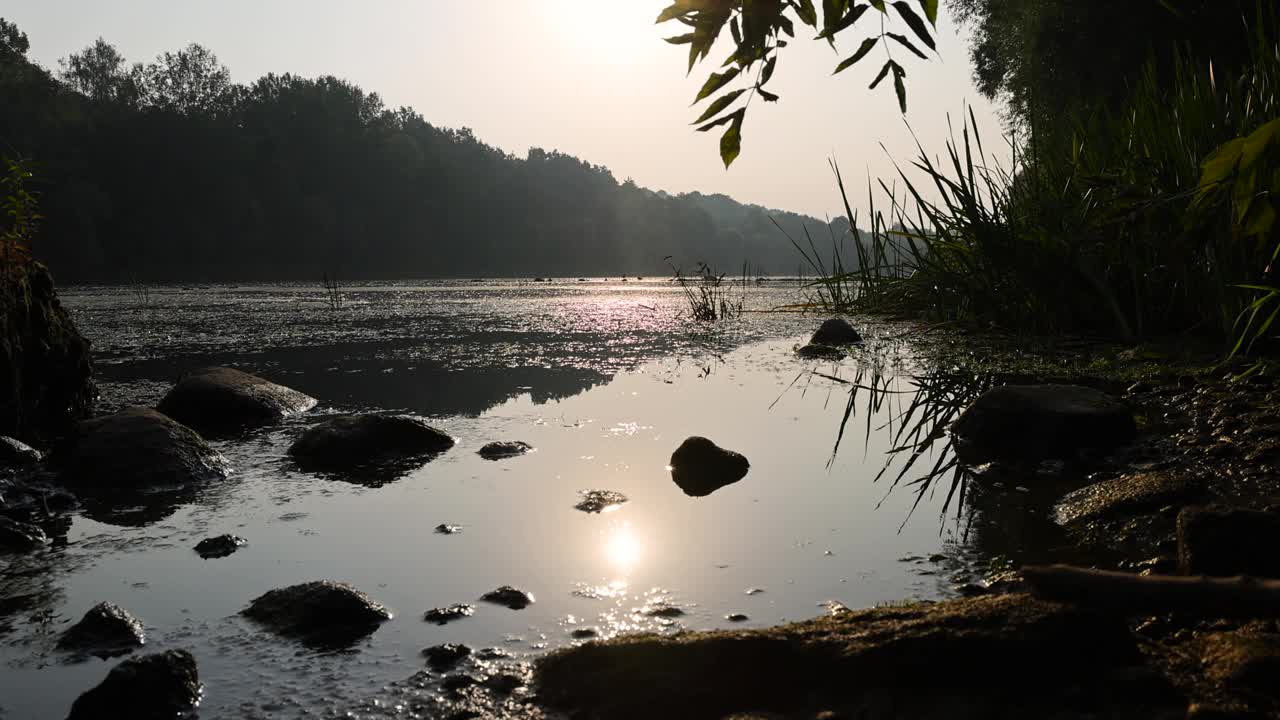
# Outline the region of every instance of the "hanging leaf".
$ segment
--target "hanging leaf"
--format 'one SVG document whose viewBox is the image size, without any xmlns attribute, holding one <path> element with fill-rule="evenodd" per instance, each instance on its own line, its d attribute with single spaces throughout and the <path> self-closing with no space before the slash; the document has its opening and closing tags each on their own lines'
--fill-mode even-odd
<svg viewBox="0 0 1280 720">
<path fill-rule="evenodd" d="M 792 5 L 796 8 L 797 15 L 801 21 L 810 26 L 816 28 L 818 20 L 816 10 L 813 4 L 812 0 L 799 0 Z"/>
<path fill-rule="evenodd" d="M 772 76 L 776 65 L 776 54 L 767 61 L 762 71 L 760 83 L 762 85 L 767 84 Z"/>
<path fill-rule="evenodd" d="M 745 92 L 745 88 L 732 91 L 716 99 L 693 124 L 702 123 L 721 112 L 740 96 Z"/>
<path fill-rule="evenodd" d="M 686 15 L 693 10 L 684 3 L 676 2 L 661 11 L 655 22 L 657 24 L 665 22 L 672 19 Z"/>
<path fill-rule="evenodd" d="M 928 58 L 924 53 L 919 50 L 903 35 L 895 33 L 886 32 L 885 34 L 889 37 L 905 47 L 911 52 L 922 59 L 928 60 Z"/>
<path fill-rule="evenodd" d="M 730 126 L 721 137 L 720 144 L 720 154 L 726 169 L 734 162 L 740 153 L 741 147 L 741 129 L 745 113 L 744 108 L 734 113 Z"/>
<path fill-rule="evenodd" d="M 682 44 L 687 44 L 692 42 L 695 34 L 691 33 L 664 38 L 666 42 L 677 45 Z"/>
<path fill-rule="evenodd" d="M 740 113 L 745 114 L 745 108 L 744 108 L 724 116 L 697 128 L 696 131 L 701 132 L 705 132 L 728 123 L 733 120 L 736 115 Z"/>
<path fill-rule="evenodd" d="M 888 60 L 882 67 L 878 74 L 869 86 L 869 89 L 875 89 L 878 85 L 887 75 L 891 69 L 892 65 L 894 64 L 892 60 Z"/>
<path fill-rule="evenodd" d="M 833 25 L 822 32 L 817 38 L 832 40 L 836 34 L 846 29 L 854 24 L 866 11 L 870 9 L 870 5 L 858 5 L 853 8 Z"/>
<path fill-rule="evenodd" d="M 887 13 L 886 5 L 884 0 L 870 0 L 871 6 L 875 7 L 879 11 L 883 13 Z"/>
<path fill-rule="evenodd" d="M 931 25 L 936 26 L 937 17 L 939 4 L 937 0 L 918 0 L 925 14 L 927 19 Z"/>
<path fill-rule="evenodd" d="M 893 69 L 895 89 L 899 102 L 901 112 L 906 115 L 907 109 L 906 91 L 904 82 L 905 72 L 897 63 L 893 63 Z"/>
<path fill-rule="evenodd" d="M 775 102 L 779 99 L 778 95 L 766 91 L 757 86 L 756 91 L 766 102 Z"/>
<path fill-rule="evenodd" d="M 936 50 L 936 45 L 928 28 L 906 1 L 899 0 L 893 3 L 893 7 L 899 14 L 910 28 L 930 50 Z"/>
<path fill-rule="evenodd" d="M 711 73 L 699 92 L 693 103 L 693 105 L 709 96 L 730 82 L 738 76 L 740 72 L 740 68 L 733 68 L 722 73 Z"/>
<path fill-rule="evenodd" d="M 873 37 L 865 39 L 857 51 L 851 56 L 840 63 L 832 74 L 837 74 L 851 66 L 867 55 L 870 51 L 878 42 L 878 38 Z"/>
</svg>

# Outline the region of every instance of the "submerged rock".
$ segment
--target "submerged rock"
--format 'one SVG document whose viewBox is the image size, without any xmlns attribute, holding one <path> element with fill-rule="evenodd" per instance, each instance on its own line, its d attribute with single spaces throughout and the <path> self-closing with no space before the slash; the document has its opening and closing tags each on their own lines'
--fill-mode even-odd
<svg viewBox="0 0 1280 720">
<path fill-rule="evenodd" d="M 1129 474 L 1081 488 L 1065 495 L 1054 509 L 1057 523 L 1064 525 L 1098 519 L 1129 516 L 1157 511 L 1162 507 L 1200 501 L 1206 496 L 1206 490 L 1201 482 L 1185 474 L 1166 471 L 1150 471 Z"/>
<path fill-rule="evenodd" d="M 385 461 L 442 453 L 456 443 L 451 436 L 431 426 L 423 419 L 407 415 L 362 414 L 333 417 L 307 430 L 289 449 L 289 454 L 305 467 L 332 469 L 356 468 Z"/>
<path fill-rule="evenodd" d="M 705 496 L 725 486 L 741 480 L 749 471 L 749 462 L 742 454 L 721 448 L 707 438 L 694 436 L 686 439 L 671 456 L 670 465 L 673 480 L 686 495 L 698 497 Z"/>
<path fill-rule="evenodd" d="M 796 354 L 801 357 L 808 359 L 839 360 L 843 359 L 847 354 L 837 346 L 810 343 L 796 349 Z"/>
<path fill-rule="evenodd" d="M 475 611 L 474 606 L 467 604 L 456 604 L 444 607 L 431 609 L 424 614 L 424 621 L 433 623 L 439 625 L 444 625 L 450 622 L 472 616 Z"/>
<path fill-rule="evenodd" d="M 820 327 L 812 336 L 810 340 L 810 345 L 821 345 L 834 346 L 856 344 L 863 342 L 862 336 L 848 322 L 840 318 L 834 318 L 824 321 Z"/>
<path fill-rule="evenodd" d="M 485 459 L 494 461 L 518 456 L 531 452 L 533 448 L 530 444 L 520 441 L 500 441 L 488 443 L 479 449 L 478 454 Z"/>
<path fill-rule="evenodd" d="M 1083 449 L 1111 449 L 1132 441 L 1136 434 L 1136 424 L 1132 411 L 1120 401 L 1100 391 L 1083 386 L 1046 384 L 1042 385 L 1007 385 L 987 391 L 966 409 L 952 426 L 957 452 L 966 463 L 976 464 L 992 460 L 1013 459 L 1031 461 L 1053 458 L 1071 457 Z"/>
<path fill-rule="evenodd" d="M 374 632 L 380 624 L 392 618 L 392 613 L 384 606 L 349 584 L 330 580 L 322 580 L 304 583 L 270 591 L 254 599 L 241 614 L 261 623 L 269 629 L 282 635 L 298 637 L 310 643 L 325 646 L 344 646 Z"/>
<path fill-rule="evenodd" d="M 132 720 L 169 720 L 173 718 L 186 717 L 195 710 L 200 701 L 201 689 L 195 658 L 187 650 L 172 650 L 126 660 L 113 668 L 103 682 L 80 696 L 72 706 L 68 720 L 102 720 L 106 718 L 128 718 Z"/>
<path fill-rule="evenodd" d="M 277 422 L 286 417 L 307 411 L 317 405 L 317 400 L 303 393 L 242 371 L 225 367 L 207 367 L 187 374 L 167 393 L 158 405 L 158 410 L 201 432 L 214 433 Z"/>
<path fill-rule="evenodd" d="M 18 467 L 30 465 L 37 463 L 42 459 L 42 453 L 22 442 L 7 436 L 0 436 L 0 467 Z"/>
<path fill-rule="evenodd" d="M 1171 690 L 1134 699 L 1106 689 L 1123 686 L 1111 673 L 1121 675 L 1142 659 L 1123 621 L 1018 595 L 1010 595 L 866 610 L 767 629 L 683 633 L 673 636 L 631 635 L 555 651 L 536 662 L 538 702 L 571 715 L 608 718 L 697 717 L 721 718 L 738 713 L 766 710 L 794 717 L 814 717 L 816 710 L 837 710 L 851 717 L 1043 717 L 1069 706 L 1083 717 L 1097 711 L 1108 717 L 1151 717 L 1166 709 L 1185 710 L 1185 701 Z M 1139 705 L 1127 714 L 1115 712 L 1127 701 Z"/>
<path fill-rule="evenodd" d="M 126 610 L 112 603 L 103 601 L 91 608 L 82 619 L 61 635 L 56 646 L 62 650 L 99 655 L 105 657 L 126 653 L 145 644 L 145 631 L 140 621 Z"/>
<path fill-rule="evenodd" d="M 1245 575 L 1280 578 L 1280 555 L 1275 551 L 1280 545 L 1280 513 L 1234 508 L 1185 507 L 1180 511 L 1177 521 L 1178 569 L 1185 574 L 1224 576 Z"/>
<path fill-rule="evenodd" d="M 193 430 L 154 410 L 136 407 L 107 416 L 81 422 L 63 447 L 58 449 L 55 458 L 63 470 L 63 480 L 73 484 L 96 488 L 136 488 L 154 486 L 178 486 L 226 478 L 228 470 L 225 460 Z"/>
<path fill-rule="evenodd" d="M 479 599 L 488 602 L 501 605 L 513 610 L 520 610 L 535 602 L 534 596 L 528 592 L 509 586 L 502 586 L 494 590 L 486 593 Z"/>
<path fill-rule="evenodd" d="M 49 539 L 43 529 L 36 525 L 13 520 L 4 516 L 0 516 L 0 551 L 27 552 L 43 546 L 49 543 Z"/>
<path fill-rule="evenodd" d="M 247 540 L 241 537 L 229 534 L 225 534 L 214 537 L 206 538 L 197 543 L 194 549 L 203 559 L 214 559 L 229 556 L 241 547 L 247 544 Z"/>
<path fill-rule="evenodd" d="M 621 493 L 609 490 L 579 490 L 579 495 L 583 498 L 574 507 L 578 510 L 589 513 L 599 513 L 616 508 L 628 502 L 628 498 Z"/>
<path fill-rule="evenodd" d="M 428 665 L 435 669 L 443 669 L 454 665 L 472 653 L 471 649 L 465 645 L 461 644 L 448 643 L 430 647 L 423 650 L 422 654 L 427 660 Z"/>
</svg>

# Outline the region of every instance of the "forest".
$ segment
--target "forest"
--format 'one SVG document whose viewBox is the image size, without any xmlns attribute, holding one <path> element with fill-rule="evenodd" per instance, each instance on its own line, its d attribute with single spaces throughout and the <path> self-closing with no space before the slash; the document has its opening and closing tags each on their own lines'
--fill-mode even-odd
<svg viewBox="0 0 1280 720">
<path fill-rule="evenodd" d="M 485 276 L 671 274 L 673 265 L 689 270 L 702 262 L 726 272 L 795 273 L 800 259 L 773 221 L 799 237 L 802 223 L 827 235 L 824 221 L 696 193 L 673 195 L 616 179 L 609 169 L 553 150 L 533 148 L 522 158 L 488 145 L 469 129 L 438 128 L 410 107 L 388 108 L 378 95 L 339 78 L 268 74 L 247 85 L 236 84 L 211 50 L 193 44 L 144 63 L 130 62 L 104 39 L 66 58 L 52 71 L 28 60 L 29 39 L 14 23 L 0 21 L 0 148 L 30 168 L 44 219 L 32 252 L 56 271 L 58 282 L 317 280 L 326 274 L 348 280 Z"/>
</svg>

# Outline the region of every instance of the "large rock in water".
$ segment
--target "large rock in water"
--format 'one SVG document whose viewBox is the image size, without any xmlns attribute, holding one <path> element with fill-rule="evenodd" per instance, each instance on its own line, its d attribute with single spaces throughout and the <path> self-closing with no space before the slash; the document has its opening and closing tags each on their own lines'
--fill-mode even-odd
<svg viewBox="0 0 1280 720">
<path fill-rule="evenodd" d="M 165 395 L 157 407 L 161 412 L 203 433 L 217 433 L 277 422 L 286 417 L 309 410 L 317 404 L 317 400 L 303 393 L 242 371 L 224 367 L 207 367 L 186 375 Z"/>
<path fill-rule="evenodd" d="M 305 467 L 321 469 L 347 469 L 415 456 L 440 453 L 452 447 L 456 442 L 451 436 L 431 426 L 423 419 L 407 415 L 364 414 L 333 417 L 307 430 L 289 449 L 289 454 Z"/>
<path fill-rule="evenodd" d="M 319 580 L 272 590 L 254 599 L 241 614 L 262 624 L 273 631 L 285 636 L 296 637 L 310 644 L 327 647 L 340 647 L 351 643 L 373 632 L 382 623 L 392 618 L 391 612 L 384 606 L 349 584 L 330 580 Z"/>
<path fill-rule="evenodd" d="M 126 660 L 113 668 L 102 683 L 81 695 L 73 705 L 67 720 L 103 720 L 107 718 L 128 718 L 132 720 L 171 720 L 175 718 L 186 717 L 196 709 L 201 697 L 201 686 L 194 657 L 186 650 L 172 650 Z"/>
<path fill-rule="evenodd" d="M 31 441 L 54 437 L 68 430 L 74 423 L 90 414 L 95 394 L 88 341 L 79 334 L 71 318 L 57 298 L 52 277 L 42 263 L 16 263 L 0 276 L 0 434 Z"/>
<path fill-rule="evenodd" d="M 62 650 L 93 654 L 107 657 L 129 652 L 145 643 L 145 633 L 142 624 L 129 612 L 110 602 L 101 602 L 90 609 L 80 621 L 63 633 L 56 646 Z"/>
<path fill-rule="evenodd" d="M 1280 579 L 1280 555 L 1276 550 L 1280 545 L 1280 513 L 1236 508 L 1208 508 L 1195 506 L 1182 508 L 1177 519 L 1178 565 L 1182 574 L 1224 576 L 1247 575 Z"/>
<path fill-rule="evenodd" d="M 228 469 L 224 459 L 194 431 L 163 414 L 149 408 L 130 408 L 115 414 L 81 422 L 55 457 L 63 472 L 63 479 L 72 484 L 97 488 L 138 488 L 152 486 L 179 486 L 226 477 Z"/>
<path fill-rule="evenodd" d="M 737 713 L 773 711 L 788 717 L 822 717 L 820 711 L 834 711 L 836 717 L 878 718 L 1163 717 L 1162 710 L 1177 709 L 1171 717 L 1182 718 L 1187 703 L 1175 693 L 1135 689 L 1130 679 L 1141 657 L 1124 621 L 1019 595 L 1006 595 L 858 611 L 767 629 L 679 633 L 673 636 L 628 635 L 553 652 L 536 662 L 538 701 L 573 717 L 618 719 L 668 717 L 725 718 Z"/>
<path fill-rule="evenodd" d="M 699 497 L 708 495 L 724 486 L 741 480 L 748 472 L 749 462 L 743 455 L 720 447 L 705 437 L 690 436 L 671 454 L 670 465 L 673 480 L 686 495 Z"/>
<path fill-rule="evenodd" d="M 848 322 L 840 318 L 833 318 L 824 321 L 820 327 L 812 336 L 810 340 L 810 345 L 817 345 L 836 346 L 862 343 L 862 336 Z"/>
<path fill-rule="evenodd" d="M 1132 411 L 1117 399 L 1100 391 L 1083 386 L 1048 384 L 1044 385 L 1007 385 L 987 391 L 965 410 L 952 426 L 957 452 L 966 463 L 980 463 L 992 460 L 1019 460 L 1032 461 L 1050 458 L 1068 458 L 1085 448 L 1110 449 L 1130 442 L 1136 434 L 1136 424 Z"/>
</svg>

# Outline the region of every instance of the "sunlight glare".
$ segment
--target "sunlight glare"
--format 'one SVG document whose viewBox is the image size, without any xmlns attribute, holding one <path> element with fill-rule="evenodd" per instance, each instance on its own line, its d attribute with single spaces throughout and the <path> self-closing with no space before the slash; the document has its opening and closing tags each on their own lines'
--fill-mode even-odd
<svg viewBox="0 0 1280 720">
<path fill-rule="evenodd" d="M 611 564 L 621 571 L 634 567 L 641 557 L 643 548 L 641 543 L 629 526 L 623 525 L 612 529 L 606 541 L 605 548 L 605 554 Z"/>
</svg>

